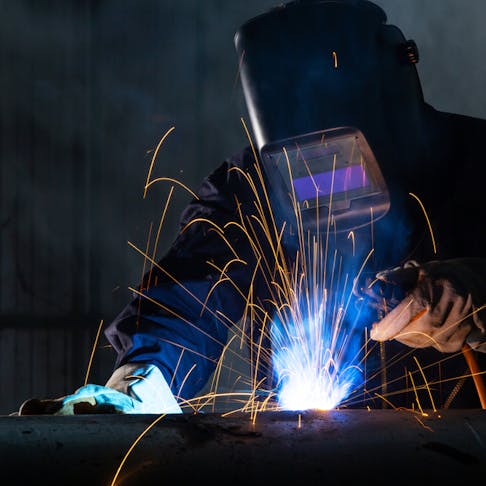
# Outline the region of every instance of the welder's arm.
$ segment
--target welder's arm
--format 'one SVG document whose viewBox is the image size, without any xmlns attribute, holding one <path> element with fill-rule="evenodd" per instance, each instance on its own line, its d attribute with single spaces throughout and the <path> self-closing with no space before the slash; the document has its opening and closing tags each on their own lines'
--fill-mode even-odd
<svg viewBox="0 0 486 486">
<path fill-rule="evenodd" d="M 396 303 L 389 297 L 394 292 L 385 292 L 383 297 L 375 293 L 374 304 L 383 311 L 384 317 L 372 327 L 370 337 L 378 341 L 395 340 L 414 348 L 434 347 L 440 351 L 450 353 L 459 351 L 465 342 L 478 351 L 486 352 L 486 260 L 479 258 L 461 258 L 441 261 L 433 261 L 420 265 L 412 263 L 377 274 L 378 283 L 399 290 L 401 297 Z"/>
<path fill-rule="evenodd" d="M 254 273 L 254 256 L 247 239 L 235 225 L 227 224 L 238 220 L 240 211 L 244 211 L 246 194 L 249 190 L 247 185 L 237 178 L 237 173 L 229 170 L 229 164 L 224 164 L 205 179 L 198 192 L 198 196 L 190 203 L 181 216 L 180 231 L 170 249 L 158 264 L 145 275 L 144 282 L 136 292 L 135 298 L 104 332 L 118 355 L 116 366 L 141 362 L 155 365 L 161 372 L 177 399 L 182 401 L 191 399 L 203 388 L 218 362 L 227 340 L 228 329 L 240 320 L 243 313 L 250 281 Z"/>
<path fill-rule="evenodd" d="M 22 405 L 19 413 L 24 415 L 42 413 L 68 415 L 82 413 L 180 413 L 179 404 L 193 397 L 203 388 L 221 356 L 227 337 L 228 329 L 241 318 L 251 277 L 255 286 L 259 283 L 253 272 L 254 256 L 248 241 L 235 225 L 224 226 L 245 212 L 245 199 L 249 191 L 235 171 L 229 171 L 230 164 L 226 162 L 205 179 L 195 199 L 185 209 L 181 218 L 181 229 L 170 249 L 158 264 L 145 275 L 143 283 L 135 292 L 134 298 L 106 329 L 105 334 L 117 354 L 114 374 L 104 386 L 90 384 L 81 388 L 71 395 L 53 400 L 29 400 Z"/>
</svg>

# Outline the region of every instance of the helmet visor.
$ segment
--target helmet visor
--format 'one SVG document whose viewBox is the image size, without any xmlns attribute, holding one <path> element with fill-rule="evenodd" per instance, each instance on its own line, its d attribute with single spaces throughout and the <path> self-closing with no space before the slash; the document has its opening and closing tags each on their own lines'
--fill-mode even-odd
<svg viewBox="0 0 486 486">
<path fill-rule="evenodd" d="M 304 227 L 316 229 L 331 217 L 338 231 L 347 231 L 365 225 L 384 216 L 390 207 L 388 191 L 376 159 L 363 134 L 356 128 L 338 128 L 287 139 L 262 147 L 262 160 L 269 178 L 273 193 L 281 210 L 291 213 L 298 211 Z"/>
</svg>

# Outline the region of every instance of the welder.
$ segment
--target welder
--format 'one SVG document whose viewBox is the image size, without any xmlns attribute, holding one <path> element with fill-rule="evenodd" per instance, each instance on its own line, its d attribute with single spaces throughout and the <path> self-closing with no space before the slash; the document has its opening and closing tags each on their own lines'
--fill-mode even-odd
<svg viewBox="0 0 486 486">
<path fill-rule="evenodd" d="M 83 414 L 88 410 L 124 413 L 180 413 L 180 403 L 197 395 L 213 372 L 227 340 L 229 323 L 239 322 L 243 316 L 249 289 L 265 310 L 270 291 L 252 246 L 234 222 L 255 214 L 255 200 L 268 200 L 272 219 L 281 231 L 281 243 L 289 263 L 297 257 L 299 225 L 302 234 L 331 232 L 334 248 L 348 247 L 351 231 L 360 245 L 373 247 L 373 255 L 361 279 L 356 284 L 356 299 L 377 312 L 370 314 L 371 338 L 385 343 L 390 352 L 398 353 L 417 348 L 414 354 L 425 367 L 440 360 L 442 405 L 457 381 L 445 379 L 463 375 L 465 363 L 460 351 L 467 342 L 484 366 L 486 347 L 486 239 L 481 166 L 484 160 L 483 139 L 486 133 L 486 120 L 437 111 L 424 100 L 417 71 L 418 47 L 395 26 L 388 24 L 383 9 L 366 0 L 304 0 L 285 3 L 248 21 L 236 32 L 235 43 L 241 67 L 241 80 L 251 125 L 251 144 L 218 167 L 204 180 L 196 196 L 182 214 L 179 233 L 165 256 L 146 276 L 134 298 L 105 331 L 117 355 L 115 370 L 105 386 L 89 384 L 71 395 L 54 400 L 25 402 L 19 413 Z M 479 402 L 471 383 L 466 382 L 453 405 L 474 408 Z M 260 253 L 271 257 L 271 249 L 263 230 L 256 225 L 254 239 L 262 243 Z M 260 329 L 255 329 L 251 339 L 258 342 Z M 294 206 L 299 205 L 300 217 L 295 221 Z M 248 180 L 265 182 L 252 188 Z M 225 228 L 224 239 L 216 228 Z M 405 385 L 396 379 L 396 389 Z"/>
</svg>

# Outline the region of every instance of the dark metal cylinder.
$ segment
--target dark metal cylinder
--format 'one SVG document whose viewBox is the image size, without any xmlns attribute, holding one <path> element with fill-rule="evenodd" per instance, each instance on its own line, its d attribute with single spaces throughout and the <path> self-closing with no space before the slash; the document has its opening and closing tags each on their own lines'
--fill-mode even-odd
<svg viewBox="0 0 486 486">
<path fill-rule="evenodd" d="M 486 476 L 486 412 L 479 410 L 449 410 L 427 416 L 405 411 L 381 410 L 344 410 L 324 412 L 262 412 L 252 418 L 249 414 L 207 414 L 166 416 L 145 434 L 133 450 L 121 470 L 116 485 L 245 484 L 296 484 L 314 485 L 371 484 L 375 485 L 446 484 L 475 484 Z M 41 416 L 0 418 L 0 448 L 2 484 L 88 485 L 110 485 L 126 452 L 141 433 L 155 420 L 157 416 L 84 415 L 72 417 Z"/>
</svg>

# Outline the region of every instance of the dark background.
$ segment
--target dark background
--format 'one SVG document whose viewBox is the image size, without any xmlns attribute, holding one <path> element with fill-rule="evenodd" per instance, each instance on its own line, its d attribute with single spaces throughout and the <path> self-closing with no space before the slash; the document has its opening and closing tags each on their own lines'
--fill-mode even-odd
<svg viewBox="0 0 486 486">
<path fill-rule="evenodd" d="M 240 118 L 246 114 L 237 77 L 238 65 L 232 38 L 240 23 L 279 3 L 266 0 L 53 0 L 0 0 L 0 231 L 0 413 L 12 413 L 25 398 L 63 395 L 83 384 L 94 339 L 100 322 L 108 323 L 129 299 L 128 285 L 136 285 L 143 269 L 143 259 L 127 242 L 146 250 L 151 223 L 155 232 L 171 185 L 168 181 L 152 186 L 144 200 L 143 189 L 153 151 L 165 131 L 175 126 L 156 160 L 153 176 L 173 177 L 195 190 L 202 178 L 227 156 L 247 144 Z M 422 57 L 418 66 L 427 102 L 441 110 L 486 118 L 486 28 L 486 2 L 480 0 L 378 0 L 392 22 L 418 43 Z M 191 196 L 177 185 L 161 233 L 157 255 L 161 255 L 174 237 L 179 213 Z M 89 380 L 103 384 L 112 372 L 114 354 L 100 338 Z"/>
</svg>

